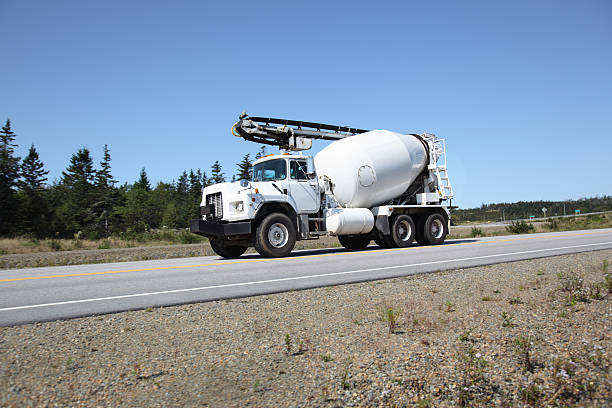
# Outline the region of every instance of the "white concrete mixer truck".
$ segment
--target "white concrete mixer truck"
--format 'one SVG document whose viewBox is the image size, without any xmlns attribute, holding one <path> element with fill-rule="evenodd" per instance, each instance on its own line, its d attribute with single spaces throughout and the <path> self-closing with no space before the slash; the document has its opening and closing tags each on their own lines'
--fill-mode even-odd
<svg viewBox="0 0 612 408">
<path fill-rule="evenodd" d="M 240 257 L 250 247 L 254 247 L 263 257 L 282 257 L 290 254 L 297 240 L 317 239 L 323 235 L 337 236 L 341 245 L 352 250 L 365 249 L 373 239 L 382 248 L 407 247 L 415 241 L 422 245 L 442 244 L 449 230 L 451 201 L 454 194 L 446 170 L 445 142 L 431 134 L 402 134 L 384 130 L 366 130 L 309 122 L 249 116 L 243 113 L 232 129 L 233 135 L 258 143 L 278 146 L 285 153 L 265 156 L 254 162 L 251 180 L 211 185 L 203 189 L 199 218 L 190 221 L 191 232 L 208 237 L 213 250 L 224 258 Z M 334 140 L 313 158 L 296 152 L 311 149 L 313 139 Z M 441 204 L 448 199 L 449 205 Z"/>
</svg>

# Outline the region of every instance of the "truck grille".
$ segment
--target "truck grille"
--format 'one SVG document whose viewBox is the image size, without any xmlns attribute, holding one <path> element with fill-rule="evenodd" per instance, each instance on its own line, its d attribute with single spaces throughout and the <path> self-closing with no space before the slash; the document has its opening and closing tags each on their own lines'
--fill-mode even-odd
<svg viewBox="0 0 612 408">
<path fill-rule="evenodd" d="M 223 216 L 223 208 L 222 195 L 220 191 L 219 193 L 209 194 L 206 197 L 206 205 L 211 205 L 211 212 L 209 216 L 214 219 L 221 219 Z"/>
</svg>

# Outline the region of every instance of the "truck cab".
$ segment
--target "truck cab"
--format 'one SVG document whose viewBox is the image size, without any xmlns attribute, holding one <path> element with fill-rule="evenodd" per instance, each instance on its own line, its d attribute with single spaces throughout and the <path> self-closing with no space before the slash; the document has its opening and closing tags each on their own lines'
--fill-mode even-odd
<svg viewBox="0 0 612 408">
<path fill-rule="evenodd" d="M 252 180 L 243 180 L 231 183 L 221 183 L 205 187 L 203 191 L 199 219 L 191 221 L 190 228 L 192 232 L 208 237 L 215 252 L 225 257 L 232 258 L 241 255 L 248 247 L 254 244 L 257 250 L 269 256 L 282 256 L 291 251 L 296 240 L 300 238 L 299 233 L 300 219 L 307 220 L 309 215 L 318 213 L 321 209 L 321 192 L 311 156 L 284 153 L 277 155 L 269 155 L 261 158 L 253 163 Z M 272 224 L 268 219 L 271 214 L 275 215 Z M 259 243 L 257 238 L 258 230 L 262 236 Z M 262 230 L 261 224 L 265 224 Z"/>
<path fill-rule="evenodd" d="M 312 158 L 299 155 L 281 154 L 283 155 L 273 155 L 267 156 L 255 162 L 253 166 L 252 185 L 266 189 L 270 186 L 282 193 L 280 197 L 273 198 L 280 201 L 285 201 L 291 205 L 297 214 L 307 214 L 319 211 L 320 205 L 320 197 L 319 188 L 315 172 L 312 163 Z"/>
</svg>

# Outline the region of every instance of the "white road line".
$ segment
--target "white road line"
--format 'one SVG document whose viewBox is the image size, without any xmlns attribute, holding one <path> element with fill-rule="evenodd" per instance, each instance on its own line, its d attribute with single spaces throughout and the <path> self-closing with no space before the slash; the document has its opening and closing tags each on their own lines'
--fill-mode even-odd
<svg viewBox="0 0 612 408">
<path fill-rule="evenodd" d="M 609 242 L 586 244 L 553 248 L 488 255 L 473 257 L 452 259 L 419 263 L 402 265 L 382 267 L 331 273 L 275 279 L 227 284 L 202 287 L 171 290 L 145 293 L 141 293 L 106 297 L 85 299 L 50 303 L 1 308 L 0 312 L 65 305 L 101 301 L 168 294 L 233 287 L 263 284 L 287 281 L 335 276 L 377 271 L 429 265 L 473 260 L 507 256 L 578 248 L 612 244 L 612 241 Z"/>
</svg>

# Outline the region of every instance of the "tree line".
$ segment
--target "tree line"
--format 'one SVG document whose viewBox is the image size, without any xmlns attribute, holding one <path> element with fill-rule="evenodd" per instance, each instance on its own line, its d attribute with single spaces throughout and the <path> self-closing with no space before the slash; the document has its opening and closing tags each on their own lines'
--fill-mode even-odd
<svg viewBox="0 0 612 408">
<path fill-rule="evenodd" d="M 153 187 L 143 167 L 138 178 L 133 184 L 125 183 L 119 187 L 111 172 L 111 154 L 108 146 L 104 145 L 102 160 L 96 166 L 89 150 L 84 147 L 72 154 L 68 165 L 57 182 L 48 183 L 48 173 L 34 145 L 30 146 L 27 155 L 22 159 L 15 154 L 17 134 L 11 129 L 11 122 L 9 118 L 0 131 L 0 237 L 29 236 L 40 238 L 71 238 L 78 237 L 96 239 L 122 233 L 141 232 L 162 227 L 175 228 L 188 228 L 190 218 L 197 217 L 202 188 L 208 185 L 227 181 L 220 162 L 215 161 L 210 169 L 210 176 L 200 169 L 185 171 L 174 182 L 160 182 Z M 252 163 L 250 154 L 246 154 L 237 165 L 237 172 L 231 176 L 231 180 L 250 179 Z M 265 145 L 255 155 L 255 159 L 265 155 Z"/>
<path fill-rule="evenodd" d="M 589 198 L 581 198 L 577 200 L 549 201 L 522 201 L 511 203 L 483 204 L 481 207 L 468 209 L 457 209 L 453 210 L 453 222 L 476 221 L 495 221 L 523 219 L 527 219 L 531 216 L 538 217 L 551 216 L 572 215 L 579 211 L 579 213 L 586 213 L 606 211 L 612 210 L 612 196 L 605 195 Z M 542 211 L 545 207 L 546 211 Z"/>
</svg>

